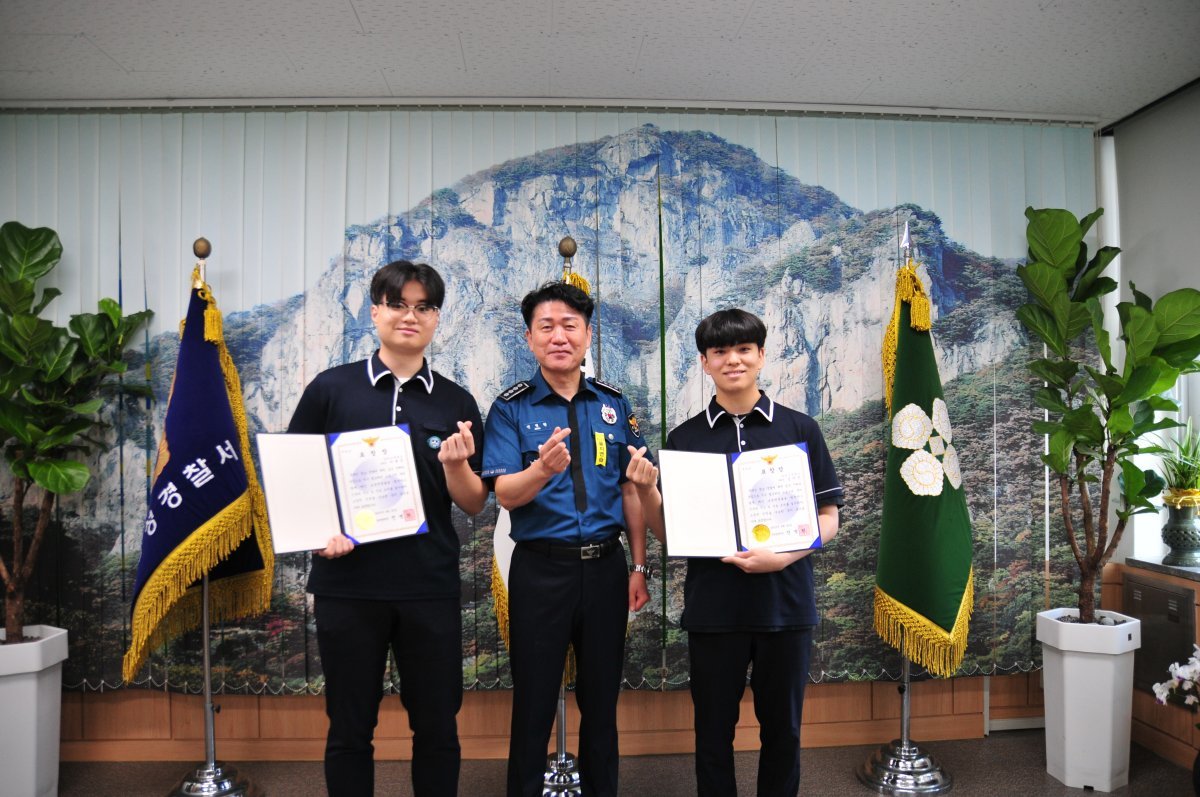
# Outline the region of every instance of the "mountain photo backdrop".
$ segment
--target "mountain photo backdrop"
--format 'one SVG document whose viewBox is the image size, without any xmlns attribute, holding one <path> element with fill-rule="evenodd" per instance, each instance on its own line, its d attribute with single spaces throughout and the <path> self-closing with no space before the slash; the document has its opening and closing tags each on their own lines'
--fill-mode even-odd
<svg viewBox="0 0 1200 797">
<path fill-rule="evenodd" d="M 0 217 L 57 228 L 65 243 L 63 317 L 117 292 L 127 309 L 153 308 L 156 326 L 132 356 L 131 379 L 146 373 L 157 399 L 110 407 L 114 443 L 84 494 L 63 499 L 39 569 L 31 617 L 72 630 L 63 683 L 74 689 L 118 685 L 129 628 L 129 600 L 146 508 L 146 459 L 154 454 L 173 373 L 193 237 L 204 234 L 215 244 L 208 277 L 225 318 L 225 338 L 241 377 L 251 431 L 283 431 L 306 383 L 324 368 L 369 356 L 376 346 L 367 291 L 374 270 L 396 258 L 430 262 L 447 280 L 447 296 L 431 351 L 432 367 L 470 389 L 485 414 L 501 390 L 533 373 L 518 304 L 523 294 L 563 272 L 556 242 L 567 234 L 579 243 L 574 266 L 593 286 L 596 373 L 628 395 L 652 451 L 667 431 L 704 407 L 713 391 L 700 369 L 692 338 L 697 321 L 716 309 L 738 305 L 763 317 L 768 329 L 762 386 L 776 401 L 814 416 L 822 425 L 847 495 L 837 539 L 814 557 L 820 613 L 811 675 L 816 681 L 898 677 L 900 660 L 872 631 L 872 601 L 886 446 L 880 353 L 906 223 L 934 308 L 933 334 L 974 527 L 976 603 L 963 675 L 1005 673 L 1039 666 L 1032 616 L 1069 589 L 1069 558 L 1045 519 L 1041 440 L 1029 430 L 1037 412 L 1024 362 L 1037 355 L 1013 314 L 1026 295 L 1014 269 L 1024 258 L 1023 209 L 1028 204 L 1088 209 L 1095 190 L 1087 131 L 1006 124 L 596 113 L 298 112 L 0 117 L 0 172 L 18 179 L 0 183 Z M 307 581 L 308 554 L 278 556 L 272 610 L 261 619 L 214 627 L 214 667 L 221 691 L 290 694 L 323 688 Z M 455 516 L 462 544 L 463 678 L 467 688 L 507 688 L 512 681 L 490 594 L 495 503 L 475 517 Z M 679 688 L 687 685 L 686 635 L 680 628 L 684 563 L 670 559 L 650 582 L 652 602 L 630 620 L 624 677 L 629 688 Z M 199 691 L 201 638 L 194 632 L 152 655 L 137 684 Z M 650 558 L 658 570 L 662 549 L 652 540 Z"/>
</svg>

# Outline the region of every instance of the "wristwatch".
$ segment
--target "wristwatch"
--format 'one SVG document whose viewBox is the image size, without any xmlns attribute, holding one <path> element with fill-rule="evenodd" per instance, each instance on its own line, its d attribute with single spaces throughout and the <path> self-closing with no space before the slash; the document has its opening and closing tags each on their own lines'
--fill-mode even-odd
<svg viewBox="0 0 1200 797">
<path fill-rule="evenodd" d="M 648 580 L 651 576 L 653 572 L 649 566 L 642 564 L 632 564 L 632 572 L 643 574 Z"/>
</svg>

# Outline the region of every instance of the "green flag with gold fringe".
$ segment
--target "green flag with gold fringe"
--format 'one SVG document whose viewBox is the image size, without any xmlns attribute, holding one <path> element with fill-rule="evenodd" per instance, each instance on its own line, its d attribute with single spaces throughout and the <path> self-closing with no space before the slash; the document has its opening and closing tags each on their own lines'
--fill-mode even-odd
<svg viewBox="0 0 1200 797">
<path fill-rule="evenodd" d="M 904 656 L 938 676 L 949 676 L 959 667 L 964 656 L 973 601 L 972 534 L 954 439 L 932 345 L 930 302 L 910 257 L 897 274 L 895 304 L 883 347 L 884 390 L 890 430 L 874 601 L 875 631 Z"/>
</svg>

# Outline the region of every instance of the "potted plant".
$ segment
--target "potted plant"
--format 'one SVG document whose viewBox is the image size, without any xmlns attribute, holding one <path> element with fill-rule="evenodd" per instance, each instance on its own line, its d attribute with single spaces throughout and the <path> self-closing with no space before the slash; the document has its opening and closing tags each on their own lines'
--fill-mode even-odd
<svg viewBox="0 0 1200 797">
<path fill-rule="evenodd" d="M 97 416 L 108 394 L 134 390 L 114 378 L 126 371 L 122 356 L 129 341 L 153 314 L 147 310 L 127 316 L 113 299 L 100 299 L 98 313 L 73 314 L 65 329 L 40 316 L 61 290 L 48 286 L 37 296 L 37 283 L 58 265 L 63 250 L 56 232 L 47 228 L 30 229 L 14 221 L 0 226 L 0 404 L 0 441 L 3 445 L 5 466 L 12 485 L 11 502 L 0 537 L 7 538 L 12 548 L 0 554 L 0 577 L 5 589 L 5 625 L 0 637 L 0 700 L 7 716 L 0 728 L 0 749 L 5 750 L 5 793 L 39 795 L 56 793 L 61 695 L 61 663 L 67 656 L 67 631 L 49 626 L 24 624 L 25 596 L 58 496 L 81 491 L 90 479 L 91 469 L 82 458 L 103 447 L 107 424 Z"/>
<path fill-rule="evenodd" d="M 1140 624 L 1134 618 L 1096 609 L 1096 583 L 1133 514 L 1157 511 L 1151 501 L 1164 487 L 1161 477 L 1134 464 L 1133 457 L 1154 447 L 1140 442 L 1147 433 L 1178 425 L 1157 417 L 1160 412 L 1178 412 L 1177 404 L 1161 395 L 1184 373 L 1195 371 L 1200 350 L 1200 291 L 1188 288 L 1172 291 L 1154 302 L 1130 283 L 1131 300 L 1118 303 L 1115 340 L 1105 324 L 1102 298 L 1119 287 L 1105 272 L 1120 250 L 1103 246 L 1089 259 L 1084 237 L 1103 212 L 1101 208 L 1080 220 L 1064 209 L 1026 209 L 1029 260 L 1017 270 L 1032 299 L 1016 313 L 1023 326 L 1045 346 L 1045 356 L 1029 362 L 1029 371 L 1044 384 L 1034 397 L 1047 416 L 1033 427 L 1047 438 L 1047 448 L 1041 459 L 1049 470 L 1067 540 L 1079 569 L 1078 606 L 1039 612 L 1036 627 L 1043 649 L 1048 772 L 1069 786 L 1111 791 L 1127 782 L 1134 650 L 1140 646 Z"/>
<path fill-rule="evenodd" d="M 1162 530 L 1162 540 L 1171 549 L 1163 559 L 1163 564 L 1194 567 L 1200 566 L 1200 519 L 1197 515 L 1197 509 L 1200 505 L 1200 431 L 1194 431 L 1190 417 L 1180 435 L 1165 442 L 1159 455 L 1162 472 L 1166 485 L 1162 499 L 1167 509 L 1167 521 Z"/>
</svg>

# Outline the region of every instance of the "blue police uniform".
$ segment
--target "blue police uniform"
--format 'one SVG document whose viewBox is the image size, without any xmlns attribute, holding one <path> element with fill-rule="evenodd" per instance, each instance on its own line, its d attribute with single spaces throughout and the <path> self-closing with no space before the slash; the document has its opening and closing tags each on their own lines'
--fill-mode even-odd
<svg viewBox="0 0 1200 797">
<path fill-rule="evenodd" d="M 627 445 L 643 445 L 634 413 L 619 390 L 598 380 L 583 378 L 571 402 L 551 390 L 539 368 L 532 378 L 503 391 L 488 413 L 482 476 L 488 478 L 520 473 L 538 457 L 538 451 L 557 427 L 572 429 L 564 442 L 572 455 L 569 468 L 553 476 L 532 501 L 511 511 L 512 537 L 517 542 L 509 571 L 510 655 L 514 684 L 508 779 L 508 795 L 541 795 L 546 756 L 568 645 L 574 644 L 577 665 L 576 696 L 580 712 L 579 764 L 584 795 L 616 795 L 618 756 L 616 721 L 627 619 L 628 571 L 618 533 L 624 528 L 622 488 L 629 459 Z"/>
<path fill-rule="evenodd" d="M 748 665 L 753 663 L 751 682 L 761 744 L 757 784 L 759 795 L 796 795 L 800 785 L 799 739 L 804 689 L 808 678 L 812 631 L 818 621 L 811 554 L 776 573 L 750 574 L 717 559 L 695 558 L 688 559 L 682 625 L 689 633 L 690 685 L 695 712 L 697 786 L 701 796 L 737 794 L 732 745 Z M 763 394 L 745 417 L 732 415 L 713 398 L 707 408 L 669 433 L 665 449 L 726 454 L 800 443 L 807 444 L 817 506 L 842 506 L 844 493 L 819 426 L 811 417 L 783 406 Z"/>
<path fill-rule="evenodd" d="M 483 447 L 481 422 L 476 402 L 466 390 L 423 364 L 418 374 L 401 383 L 374 353 L 372 358 L 324 370 L 305 388 L 288 428 L 288 432 L 329 434 L 406 423 L 412 436 L 417 474 L 429 532 L 371 543 L 333 560 L 314 556 L 307 587 L 313 593 L 319 651 L 325 680 L 326 708 L 330 723 L 325 756 L 326 781 L 330 796 L 367 797 L 374 792 L 373 732 L 376 725 L 387 652 L 392 649 L 399 670 L 401 699 L 413 731 L 412 784 L 417 795 L 456 795 L 460 756 L 455 718 L 462 701 L 461 596 L 459 573 L 459 539 L 451 519 L 451 501 L 443 469 L 437 457 L 441 441 L 457 432 L 457 421 L 471 421 L 477 452 L 468 464 L 479 473 Z"/>
</svg>

